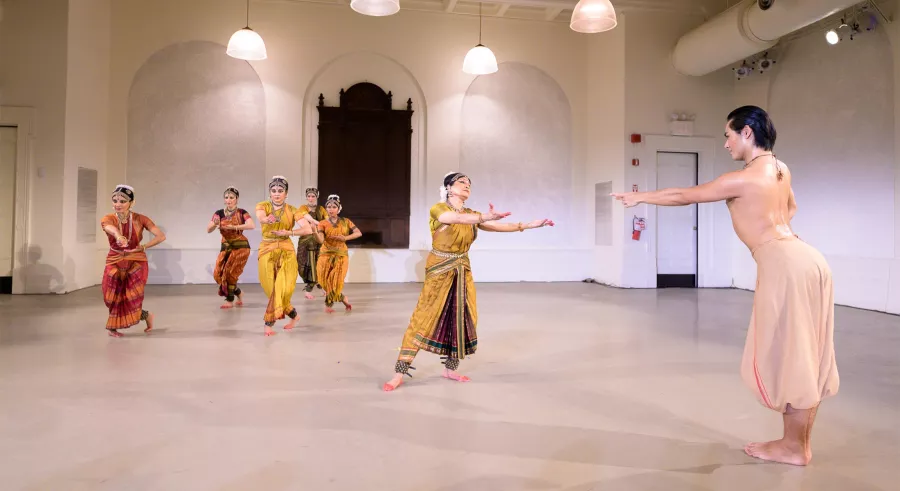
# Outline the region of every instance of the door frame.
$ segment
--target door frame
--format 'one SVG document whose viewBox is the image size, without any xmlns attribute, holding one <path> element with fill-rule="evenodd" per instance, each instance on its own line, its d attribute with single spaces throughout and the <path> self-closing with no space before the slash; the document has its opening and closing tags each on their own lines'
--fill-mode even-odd
<svg viewBox="0 0 900 491">
<path fill-rule="evenodd" d="M 25 294 L 26 289 L 23 265 L 27 264 L 27 247 L 30 241 L 28 233 L 30 213 L 30 171 L 32 167 L 32 152 L 34 137 L 34 109 L 30 107 L 6 106 L 0 106 L 0 126 L 13 126 L 17 128 L 16 180 L 15 191 L 14 234 L 14 258 L 12 294 Z"/>
<path fill-rule="evenodd" d="M 700 262 L 699 245 L 699 219 L 699 204 L 689 206 L 696 206 L 695 224 L 694 225 L 696 234 L 695 261 L 695 270 L 689 275 L 694 277 L 694 284 L 688 288 L 699 288 L 699 266 Z M 696 185 L 700 185 L 699 166 L 699 155 L 695 152 L 684 152 L 658 151 L 656 155 L 657 179 L 656 185 L 658 186 L 658 172 L 659 164 L 658 159 L 660 153 L 690 155 L 695 157 L 695 166 L 693 170 L 693 176 Z M 659 280 L 660 276 L 668 276 L 658 274 L 658 257 L 659 247 L 658 242 L 660 233 L 655 234 L 656 249 L 657 253 L 655 258 L 657 266 L 657 288 L 659 288 Z M 654 212 L 656 216 L 655 226 L 658 231 L 660 223 L 658 207 L 655 207 Z M 677 275 L 667 275 L 670 276 L 688 276 L 683 274 Z"/>
<path fill-rule="evenodd" d="M 658 167 L 657 158 L 658 152 L 691 153 L 697 154 L 697 179 L 698 185 L 715 179 L 715 164 L 717 140 L 711 137 L 687 137 L 663 135 L 643 135 L 644 142 L 636 147 L 636 154 L 643 169 L 646 189 L 652 191 L 657 189 Z M 698 204 L 697 224 L 698 228 L 697 244 L 697 288 L 714 287 L 715 249 L 714 245 L 715 229 L 715 212 L 713 203 Z M 657 288 L 657 236 L 658 215 L 656 206 L 648 206 L 646 212 L 649 223 L 646 231 L 654 235 L 649 242 L 649 256 L 653 258 L 651 267 L 645 268 L 644 284 L 651 288 Z"/>
</svg>

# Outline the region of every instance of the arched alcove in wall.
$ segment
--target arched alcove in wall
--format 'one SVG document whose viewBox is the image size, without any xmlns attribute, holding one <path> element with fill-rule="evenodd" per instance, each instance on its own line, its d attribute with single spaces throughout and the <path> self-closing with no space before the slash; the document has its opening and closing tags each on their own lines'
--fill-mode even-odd
<svg viewBox="0 0 900 491">
<path fill-rule="evenodd" d="M 792 222 L 796 233 L 826 254 L 851 257 L 890 258 L 894 253 L 894 181 L 895 177 L 894 126 L 894 59 L 888 36 L 880 28 L 830 46 L 820 34 L 810 35 L 792 41 L 783 51 L 769 89 L 769 112 L 777 131 L 776 155 L 792 169 L 793 188 L 800 208 Z"/>
<path fill-rule="evenodd" d="M 514 212 L 510 219 L 515 222 L 551 217 L 558 224 L 553 233 L 532 234 L 525 245 L 520 237 L 513 234 L 484 234 L 477 243 L 492 246 L 525 247 L 544 247 L 571 244 L 571 237 L 567 237 L 573 201 L 572 136 L 572 119 L 569 101 L 561 86 L 550 76 L 536 67 L 522 63 L 500 63 L 499 72 L 477 77 L 468 88 L 462 106 L 460 153 L 460 170 L 472 177 L 472 197 L 466 205 L 486 213 L 491 202 L 501 211 Z"/>
<path fill-rule="evenodd" d="M 204 228 L 215 210 L 222 207 L 222 191 L 231 184 L 241 191 L 240 206 L 251 212 L 256 202 L 265 198 L 265 132 L 266 116 L 264 88 L 256 72 L 247 62 L 227 56 L 223 45 L 204 41 L 191 41 L 168 46 L 153 54 L 135 74 L 128 97 L 127 162 L 126 178 L 136 191 L 136 210 L 148 215 L 165 228 L 168 236 L 166 248 L 184 248 L 210 247 L 210 239 Z"/>
<path fill-rule="evenodd" d="M 374 52 L 360 51 L 338 56 L 322 66 L 309 83 L 304 93 L 303 138 L 302 179 L 304 187 L 318 184 L 318 112 L 316 107 L 322 94 L 325 106 L 338 106 L 340 89 L 346 90 L 359 82 L 370 82 L 392 93 L 392 109 L 406 109 L 408 100 L 412 100 L 410 163 L 410 203 L 412 219 L 410 223 L 410 249 L 421 249 L 429 246 L 426 217 L 429 205 L 425 195 L 426 164 L 425 145 L 427 104 L 423 93 L 415 77 L 406 67 L 389 57 Z"/>
</svg>

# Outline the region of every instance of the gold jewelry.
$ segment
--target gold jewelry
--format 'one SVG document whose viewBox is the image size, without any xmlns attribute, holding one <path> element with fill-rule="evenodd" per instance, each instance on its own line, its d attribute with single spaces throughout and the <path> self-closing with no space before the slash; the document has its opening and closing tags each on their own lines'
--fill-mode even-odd
<svg viewBox="0 0 900 491">
<path fill-rule="evenodd" d="M 522 223 L 520 221 L 518 224 L 518 231 L 522 232 L 524 230 L 523 227 Z"/>
<path fill-rule="evenodd" d="M 482 223 L 482 225 L 485 221 L 483 216 L 482 213 L 478 212 L 479 219 L 479 223 Z"/>
</svg>

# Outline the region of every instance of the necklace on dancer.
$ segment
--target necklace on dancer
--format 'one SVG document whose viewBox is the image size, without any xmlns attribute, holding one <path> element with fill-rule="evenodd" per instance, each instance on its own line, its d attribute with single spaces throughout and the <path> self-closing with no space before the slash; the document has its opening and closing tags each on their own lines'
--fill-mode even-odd
<svg viewBox="0 0 900 491">
<path fill-rule="evenodd" d="M 446 203 L 451 209 L 457 213 L 463 213 L 465 206 L 464 202 L 463 202 L 461 207 L 459 208 L 455 207 L 451 202 L 449 198 L 446 201 Z"/>
<path fill-rule="evenodd" d="M 773 156 L 774 158 L 774 153 L 769 153 L 767 154 L 762 154 L 755 157 L 745 164 L 743 168 L 745 169 L 751 165 L 754 161 L 761 157 L 769 156 Z"/>
</svg>

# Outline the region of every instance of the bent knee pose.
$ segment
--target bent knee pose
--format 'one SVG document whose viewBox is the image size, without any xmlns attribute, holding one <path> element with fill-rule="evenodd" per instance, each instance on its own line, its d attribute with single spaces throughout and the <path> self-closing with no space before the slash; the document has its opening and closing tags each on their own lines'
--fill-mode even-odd
<svg viewBox="0 0 900 491">
<path fill-rule="evenodd" d="M 247 211 L 237 207 L 239 198 L 239 191 L 233 186 L 225 189 L 223 194 L 225 207 L 215 212 L 207 227 L 207 234 L 218 228 L 221 234 L 221 247 L 214 268 L 213 275 L 218 287 L 218 295 L 226 298 L 220 308 L 225 309 L 233 308 L 237 296 L 237 306 L 243 306 L 241 289 L 237 287 L 238 280 L 247 262 L 251 251 L 249 243 L 242 231 L 254 229 L 254 224 L 250 215 Z"/>
<path fill-rule="evenodd" d="M 153 328 L 154 315 L 143 308 L 144 291 L 149 271 L 146 250 L 164 241 L 166 237 L 150 218 L 132 210 L 135 195 L 132 187 L 125 185 L 118 185 L 113 192 L 112 199 L 114 213 L 104 216 L 101 220 L 101 227 L 107 235 L 110 248 L 107 258 L 101 288 L 109 314 L 106 328 L 110 336 L 121 338 L 122 334 L 117 330 L 128 328 L 142 321 L 146 322 L 145 332 L 150 332 Z M 145 244 L 141 244 L 143 234 L 146 229 L 155 237 Z"/>
<path fill-rule="evenodd" d="M 756 106 L 744 106 L 733 111 L 725 120 L 725 146 L 734 160 L 746 162 L 743 169 L 725 174 L 710 182 L 690 188 L 673 188 L 641 193 L 625 193 L 612 195 L 628 208 L 642 203 L 665 206 L 676 206 L 725 200 L 731 215 L 735 232 L 750 251 L 757 264 L 757 284 L 741 367 L 742 378 L 761 404 L 782 414 L 784 430 L 782 439 L 761 443 L 750 443 L 745 448 L 746 454 L 760 459 L 805 466 L 811 459 L 810 434 L 820 401 L 839 392 L 839 378 L 833 342 L 834 312 L 832 273 L 823 255 L 795 235 L 790 223 L 797 210 L 791 183 L 791 171 L 773 153 L 776 131 L 767 113 Z"/>
<path fill-rule="evenodd" d="M 469 197 L 471 182 L 468 176 L 460 173 L 450 173 L 445 176 L 441 190 L 441 201 L 430 208 L 430 229 L 432 233 L 432 249 L 426 261 L 425 282 L 416 307 L 403 337 L 399 356 L 395 364 L 395 376 L 382 387 L 386 391 L 391 391 L 401 384 L 419 350 L 424 350 L 444 357 L 443 377 L 464 383 L 470 379 L 457 373 L 460 360 L 476 352 L 477 344 L 477 322 L 476 293 L 468 253 L 480 230 L 492 232 L 517 232 L 554 225 L 550 219 L 536 220 L 529 223 L 497 223 L 511 214 L 495 212 L 492 204 L 488 213 L 482 214 L 464 206 Z"/>
</svg>

